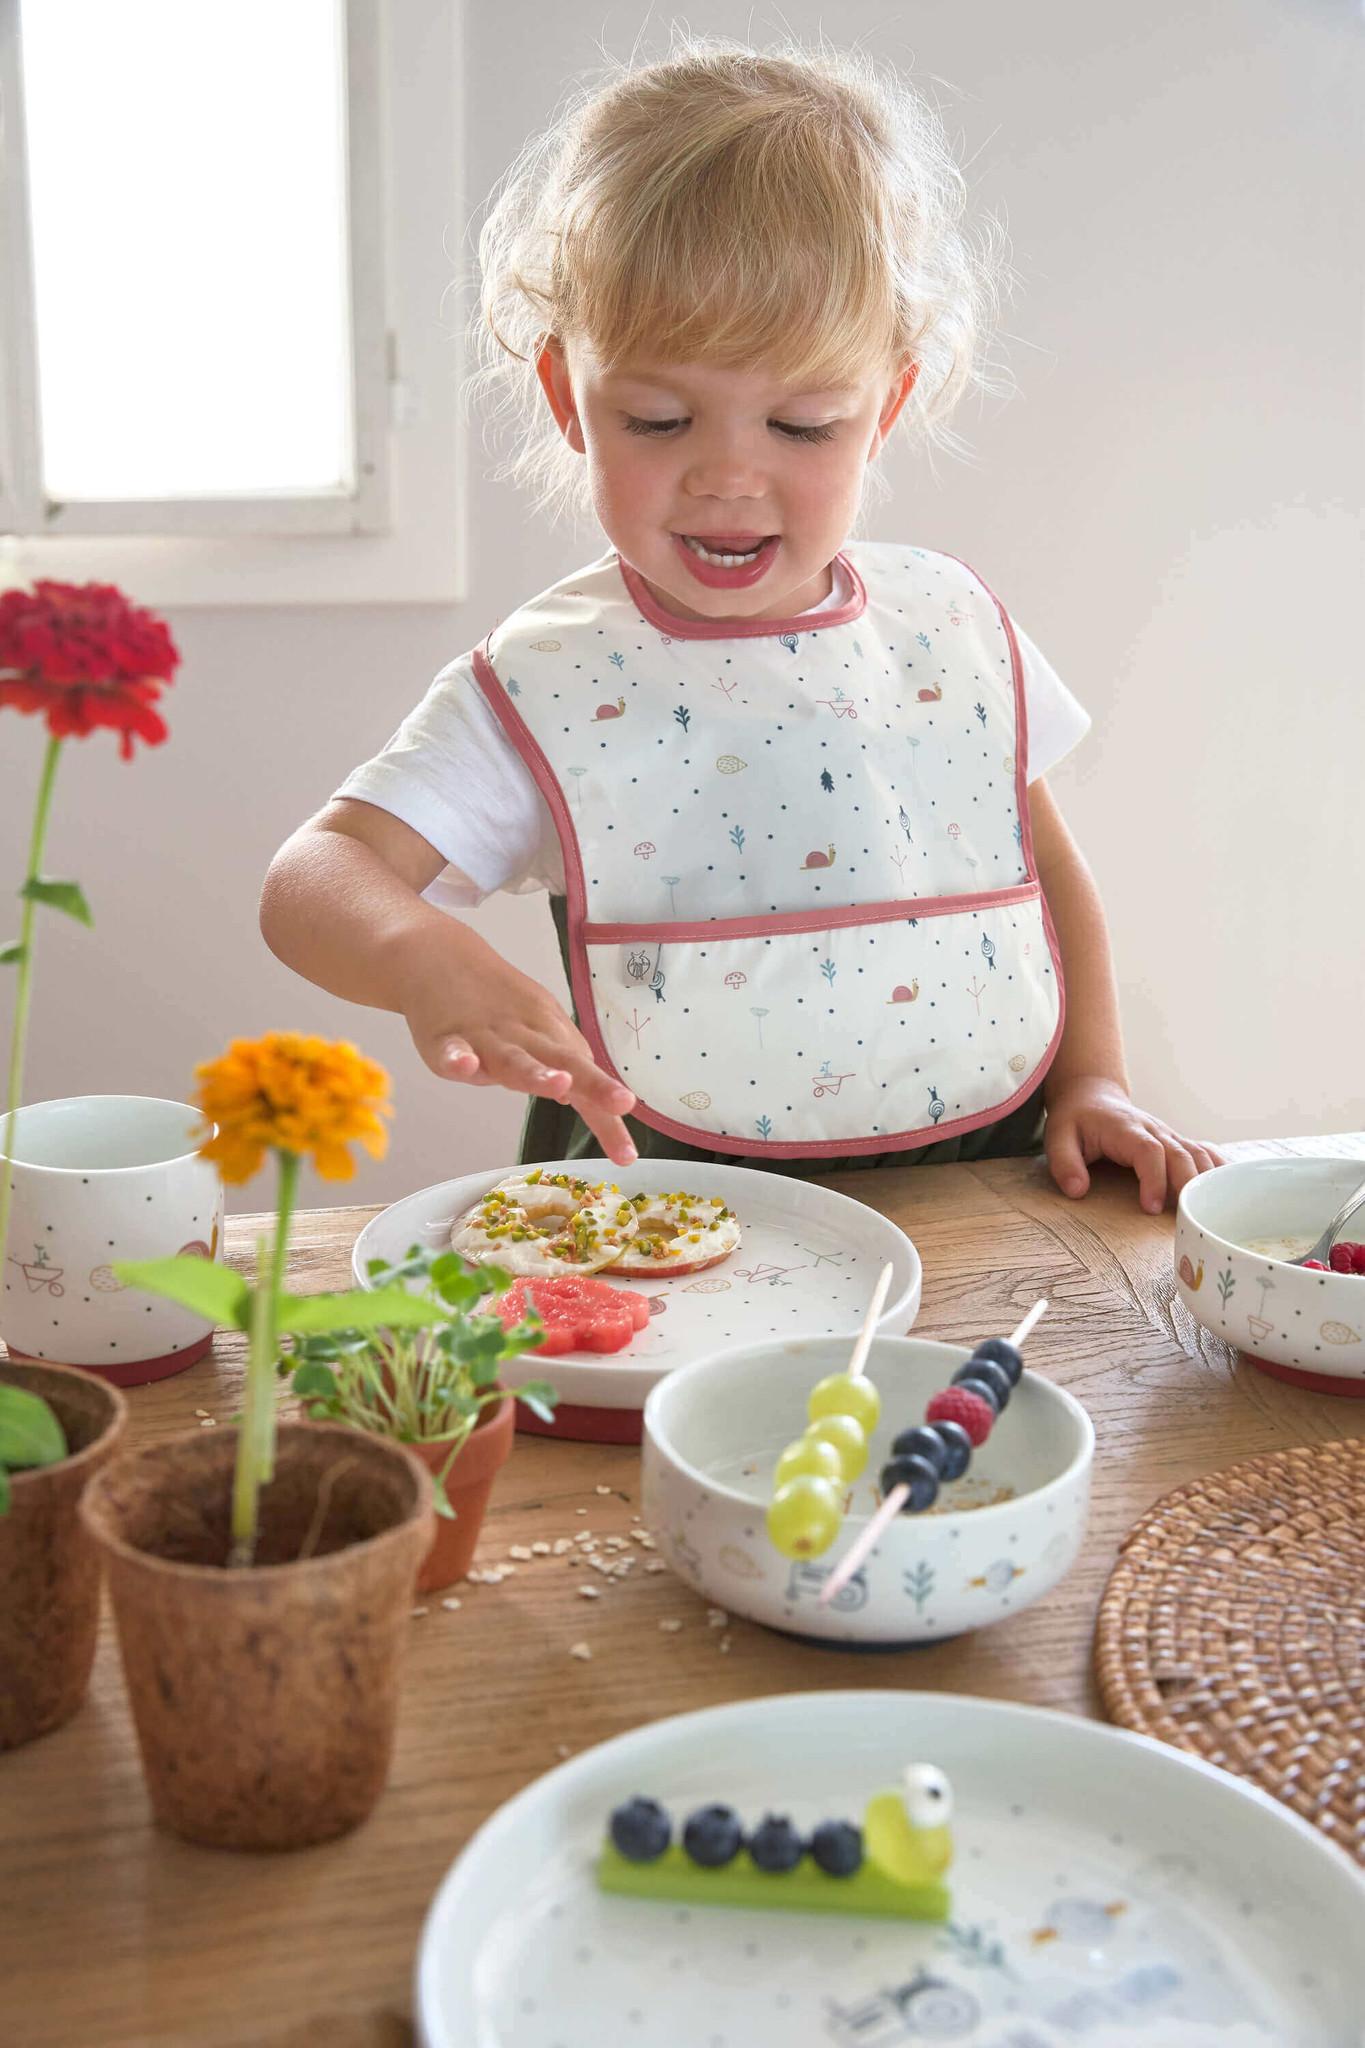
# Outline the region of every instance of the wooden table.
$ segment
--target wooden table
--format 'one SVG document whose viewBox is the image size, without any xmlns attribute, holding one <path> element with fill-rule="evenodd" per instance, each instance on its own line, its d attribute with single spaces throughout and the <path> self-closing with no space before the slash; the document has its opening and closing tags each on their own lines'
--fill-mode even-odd
<svg viewBox="0 0 1365 2048">
<path fill-rule="evenodd" d="M 87 1704 L 66 1728 L 0 1761 L 0 2041 L 21 2048 L 408 2048 L 412 1975 L 422 1917 L 443 1872 L 474 1829 L 506 1798 L 571 1753 L 653 1719 L 700 1706 L 794 1690 L 855 1687 L 954 1690 L 1095 1715 L 1090 1659 L 1095 1610 L 1122 1535 L 1158 1496 L 1202 1473 L 1273 1448 L 1365 1434 L 1365 1403 L 1302 1393 L 1249 1367 L 1194 1325 L 1172 1287 L 1170 1218 L 1142 1214 L 1131 1177 L 1103 1169 L 1080 1204 L 1056 1193 L 1041 1162 L 1014 1160 L 831 1177 L 829 1183 L 890 1215 L 919 1245 L 926 1274 L 918 1331 L 962 1343 L 1009 1328 L 1040 1293 L 1053 1305 L 1031 1343 L 1031 1362 L 1085 1402 L 1099 1435 L 1086 1551 L 1064 1584 L 1012 1620 L 927 1650 L 868 1658 L 803 1645 L 742 1622 L 709 1627 L 705 1603 L 669 1573 L 634 1572 L 587 1602 L 564 1558 L 534 1558 L 498 1585 L 460 1586 L 458 1612 L 433 1597 L 414 1620 L 392 1780 L 372 1819 L 346 1841 L 273 1859 L 197 1849 L 152 1829 L 107 1615 Z M 638 1510 L 638 1452 L 523 1437 L 495 1492 L 479 1562 L 506 1562 L 509 1547 L 581 1532 L 627 1533 Z M 198 1409 L 226 1419 L 240 1403 L 241 1340 L 221 1333 L 210 1360 L 131 1395 L 134 1444 L 194 1423 Z M 372 1209 L 301 1214 L 294 1232 L 292 1280 L 310 1290 L 348 1285 L 350 1246 Z M 1365 1158 L 1365 1135 L 1228 1147 L 1232 1155 L 1328 1151 Z M 240 1217 L 229 1227 L 228 1257 L 245 1258 L 258 1220 Z M 590 1643 L 590 1662 L 569 1656 L 578 1641 Z"/>
</svg>

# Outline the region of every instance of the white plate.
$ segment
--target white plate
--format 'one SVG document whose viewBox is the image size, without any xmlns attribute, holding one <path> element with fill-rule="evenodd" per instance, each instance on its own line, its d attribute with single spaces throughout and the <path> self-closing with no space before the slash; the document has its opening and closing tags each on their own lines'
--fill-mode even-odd
<svg viewBox="0 0 1365 2048">
<path fill-rule="evenodd" d="M 1096 1722 L 972 1697 L 887 1691 L 791 1695 L 734 1704 L 660 1721 L 598 1747 L 545 1776 L 503 1807 L 474 1837 L 438 1890 L 423 1931 L 416 1974 L 418 2024 L 426 2048 L 887 2048 L 928 2040 L 987 2048 L 1360 2048 L 1365 1997 L 1365 1876 L 1312 1827 L 1258 1791 L 1190 1756 Z M 771 1806 L 806 1826 L 828 1817 L 858 1818 L 868 1798 L 919 1759 L 947 1769 L 955 1791 L 953 1913 L 946 1928 L 866 1919 L 685 1907 L 599 1895 L 590 1868 L 612 1806 L 640 1792 L 660 1798 L 675 1816 L 717 1798 L 752 1822 Z"/>
<path fill-rule="evenodd" d="M 852 1198 L 794 1179 L 749 1168 L 684 1164 L 666 1159 L 642 1159 L 627 1170 L 601 1158 L 549 1163 L 544 1171 L 570 1170 L 589 1180 L 609 1179 L 629 1193 L 664 1191 L 686 1182 L 691 1192 L 721 1196 L 739 1218 L 744 1233 L 739 1248 L 727 1261 L 687 1279 L 611 1280 L 648 1296 L 655 1313 L 620 1354 L 573 1351 L 544 1361 L 528 1354 L 502 1374 L 508 1386 L 538 1375 L 551 1378 L 563 1403 L 596 1408 L 641 1409 L 650 1390 L 672 1368 L 722 1348 L 784 1335 L 857 1334 L 881 1266 L 893 1263 L 893 1281 L 878 1332 L 903 1335 L 918 1314 L 922 1279 L 919 1255 L 905 1234 L 881 1215 Z M 353 1250 L 356 1283 L 367 1286 L 366 1263 L 376 1257 L 398 1262 L 412 1244 L 444 1247 L 455 1219 L 515 1168 L 448 1181 L 397 1202 L 367 1223 Z"/>
</svg>

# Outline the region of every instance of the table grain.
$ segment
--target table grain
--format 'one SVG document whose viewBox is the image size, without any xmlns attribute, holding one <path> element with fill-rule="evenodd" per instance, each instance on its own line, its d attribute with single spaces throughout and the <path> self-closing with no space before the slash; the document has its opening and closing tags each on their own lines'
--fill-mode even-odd
<svg viewBox="0 0 1365 2048">
<path fill-rule="evenodd" d="M 196 1849 L 152 1827 L 107 1609 L 88 1700 L 67 1727 L 0 1760 L 0 2041 L 26 2048 L 410 2048 L 412 1970 L 424 1912 L 452 1857 L 501 1802 L 570 1754 L 666 1714 L 788 1691 L 856 1687 L 956 1691 L 1097 1715 L 1090 1648 L 1097 1605 L 1123 1533 L 1162 1493 L 1257 1452 L 1365 1434 L 1365 1402 L 1307 1394 L 1258 1372 L 1195 1324 L 1174 1291 L 1170 1217 L 1142 1213 L 1132 1176 L 1100 1167 L 1082 1202 L 1061 1197 L 1036 1159 L 822 1177 L 896 1221 L 917 1243 L 925 1268 L 918 1333 L 966 1344 L 1009 1329 L 1041 1293 L 1052 1306 L 1030 1342 L 1030 1364 L 1076 1394 L 1096 1423 L 1097 1450 L 1088 1541 L 1072 1573 L 1047 1597 L 1006 1622 L 931 1648 L 870 1657 L 800 1643 L 739 1620 L 712 1627 L 705 1602 L 668 1572 L 648 1573 L 643 1549 L 629 1577 L 610 1581 L 560 1557 L 533 1557 L 497 1585 L 459 1585 L 455 1611 L 433 1594 L 413 1617 L 392 1778 L 371 1820 L 342 1842 L 279 1857 Z M 495 1490 L 477 1564 L 507 1564 L 509 1548 L 581 1533 L 628 1536 L 638 1518 L 638 1451 L 522 1437 Z M 210 1356 L 178 1377 L 130 1392 L 132 1445 L 212 1417 L 227 1421 L 241 1403 L 243 1340 L 220 1332 Z M 349 1250 L 373 1208 L 302 1212 L 293 1229 L 290 1283 L 306 1292 L 349 1285 Z M 1332 1153 L 1365 1159 L 1365 1133 L 1226 1146 L 1229 1157 Z M 262 1219 L 242 1216 L 228 1224 L 227 1259 L 244 1264 Z"/>
</svg>

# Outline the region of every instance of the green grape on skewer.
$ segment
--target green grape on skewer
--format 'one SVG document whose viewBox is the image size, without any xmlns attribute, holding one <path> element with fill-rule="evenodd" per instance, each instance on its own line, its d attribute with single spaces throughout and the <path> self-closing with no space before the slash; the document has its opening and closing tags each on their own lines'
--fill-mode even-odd
<svg viewBox="0 0 1365 2048">
<path fill-rule="evenodd" d="M 829 1547 L 841 1526 L 843 1511 L 842 1490 L 834 1480 L 802 1472 L 778 1489 L 767 1512 L 767 1530 L 775 1548 L 787 1558 L 801 1559 L 818 1555 Z"/>
<path fill-rule="evenodd" d="M 870 1437 L 875 1430 L 880 1416 L 881 1403 L 877 1388 L 864 1377 L 851 1377 L 847 1371 L 822 1379 L 812 1391 L 808 1403 L 808 1417 L 812 1423 L 832 1415 L 849 1416 L 859 1424 L 866 1436 Z"/>
<path fill-rule="evenodd" d="M 803 1437 L 787 1447 L 778 1459 L 774 1475 L 775 1488 L 780 1489 L 790 1480 L 802 1474 L 830 1479 L 837 1483 L 843 1479 L 843 1461 L 836 1446 L 826 1441 L 809 1437 Z"/>
<path fill-rule="evenodd" d="M 851 1415 L 831 1413 L 808 1425 L 806 1440 L 827 1442 L 833 1446 L 840 1459 L 843 1479 L 850 1483 L 861 1475 L 868 1462 L 868 1444 L 863 1429 Z"/>
</svg>

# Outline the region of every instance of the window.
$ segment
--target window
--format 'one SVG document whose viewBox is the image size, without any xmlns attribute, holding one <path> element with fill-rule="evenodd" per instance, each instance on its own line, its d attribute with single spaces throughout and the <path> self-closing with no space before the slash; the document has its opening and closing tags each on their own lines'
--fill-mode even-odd
<svg viewBox="0 0 1365 2048">
<path fill-rule="evenodd" d="M 459 370 L 449 291 L 449 223 L 456 199 L 456 0 L 423 7 L 419 58 L 412 10 L 346 0 L 0 0 L 0 265 L 0 529 L 19 574 L 112 577 L 148 603 L 451 600 L 459 596 L 455 411 Z M 420 183 L 385 147 L 412 124 L 423 137 Z M 381 103 L 384 79 L 402 81 L 399 119 Z"/>
</svg>

